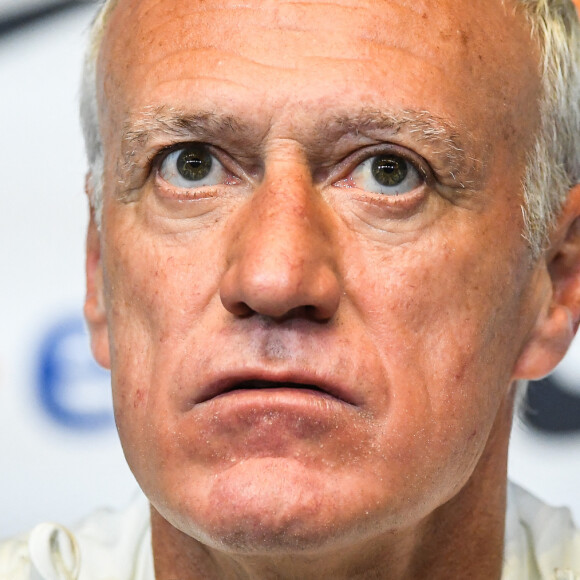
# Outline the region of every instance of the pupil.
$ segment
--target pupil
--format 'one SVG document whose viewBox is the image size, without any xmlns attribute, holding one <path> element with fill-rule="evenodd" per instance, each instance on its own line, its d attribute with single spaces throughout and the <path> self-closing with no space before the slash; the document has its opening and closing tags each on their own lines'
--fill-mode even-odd
<svg viewBox="0 0 580 580">
<path fill-rule="evenodd" d="M 392 187 L 401 184 L 404 180 L 408 172 L 408 168 L 406 160 L 398 156 L 392 155 L 387 156 L 379 156 L 374 159 L 372 166 L 372 173 L 377 182 L 382 185 Z"/>
<path fill-rule="evenodd" d="M 177 160 L 177 169 L 181 176 L 187 180 L 192 181 L 199 181 L 206 177 L 210 173 L 212 165 L 212 157 L 204 146 L 190 146 L 181 153 Z"/>
</svg>

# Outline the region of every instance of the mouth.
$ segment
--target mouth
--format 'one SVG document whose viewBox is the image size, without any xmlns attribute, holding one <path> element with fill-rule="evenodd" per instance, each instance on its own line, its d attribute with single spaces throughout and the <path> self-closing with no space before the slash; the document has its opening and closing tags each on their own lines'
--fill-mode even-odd
<svg viewBox="0 0 580 580">
<path fill-rule="evenodd" d="M 322 396 L 336 398 L 338 397 L 333 397 L 327 392 L 316 385 L 303 383 L 270 381 L 262 380 L 248 380 L 246 381 L 242 381 L 233 385 L 229 388 L 221 393 L 219 395 L 224 395 L 238 391 L 267 391 L 294 390 L 305 392 L 313 392 L 313 394 L 318 394 Z"/>
<path fill-rule="evenodd" d="M 318 381 L 303 380 L 291 378 L 237 377 L 230 377 L 216 380 L 205 387 L 196 399 L 195 404 L 207 402 L 217 398 L 239 394 L 252 394 L 256 396 L 286 393 L 304 396 L 320 397 L 353 406 L 358 406 L 356 401 L 350 396 L 344 388 L 337 384 Z"/>
</svg>

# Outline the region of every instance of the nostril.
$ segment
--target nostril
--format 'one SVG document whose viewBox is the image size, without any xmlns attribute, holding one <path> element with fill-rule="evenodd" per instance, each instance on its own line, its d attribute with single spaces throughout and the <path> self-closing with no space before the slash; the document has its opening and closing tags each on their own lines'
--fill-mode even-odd
<svg viewBox="0 0 580 580">
<path fill-rule="evenodd" d="M 256 312 L 242 300 L 237 302 L 230 303 L 225 307 L 233 314 L 238 317 L 244 318 L 250 316 Z"/>
<path fill-rule="evenodd" d="M 313 305 L 298 306 L 290 310 L 282 316 L 275 318 L 281 321 L 298 318 L 302 318 L 319 322 L 324 322 L 332 317 L 332 313 L 328 314 L 319 308 Z"/>
<path fill-rule="evenodd" d="M 306 306 L 305 308 L 307 317 L 318 322 L 325 322 L 331 319 L 335 314 L 338 308 L 338 306 L 333 305 L 329 308 L 324 305 L 318 306 Z"/>
</svg>

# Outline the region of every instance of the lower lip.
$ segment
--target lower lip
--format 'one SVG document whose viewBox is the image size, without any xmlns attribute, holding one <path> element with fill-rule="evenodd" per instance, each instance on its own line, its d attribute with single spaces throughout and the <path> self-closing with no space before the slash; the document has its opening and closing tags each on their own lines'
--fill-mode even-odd
<svg viewBox="0 0 580 580">
<path fill-rule="evenodd" d="M 196 407 L 203 406 L 222 407 L 233 405 L 237 407 L 247 405 L 272 408 L 279 407 L 314 407 L 320 410 L 326 410 L 330 411 L 338 407 L 353 406 L 325 392 L 307 388 L 277 387 L 279 388 L 244 388 L 236 389 L 222 393 L 202 403 L 195 405 Z"/>
<path fill-rule="evenodd" d="M 318 461 L 321 452 L 340 457 L 345 450 L 344 433 L 351 437 L 354 431 L 366 425 L 365 416 L 361 409 L 323 392 L 307 388 L 280 387 L 256 389 L 237 389 L 220 394 L 206 401 L 191 405 L 182 417 L 184 422 L 181 428 L 184 434 L 192 428 L 194 437 L 203 436 L 204 446 L 192 445 L 192 451 L 197 458 L 200 454 L 225 461 L 229 465 L 232 461 L 250 457 L 286 457 L 300 455 L 305 463 L 310 456 Z"/>
</svg>

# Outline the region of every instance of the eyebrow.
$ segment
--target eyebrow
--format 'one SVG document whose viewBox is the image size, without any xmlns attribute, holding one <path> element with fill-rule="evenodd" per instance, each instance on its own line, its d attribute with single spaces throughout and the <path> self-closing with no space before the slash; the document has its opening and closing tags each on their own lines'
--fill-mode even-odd
<svg viewBox="0 0 580 580">
<path fill-rule="evenodd" d="M 348 114 L 334 115 L 329 122 L 324 123 L 319 129 L 326 130 L 330 133 L 336 131 L 349 134 L 386 133 L 396 134 L 405 133 L 412 135 L 419 141 L 437 145 L 445 146 L 453 157 L 461 158 L 465 155 L 466 145 L 462 142 L 466 140 L 472 141 L 467 134 L 462 138 L 458 129 L 451 123 L 426 111 L 416 111 L 404 109 L 396 113 L 392 113 L 371 109 L 367 109 L 356 115 Z"/>
<path fill-rule="evenodd" d="M 467 189 L 474 185 L 481 162 L 466 152 L 475 150 L 475 141 L 468 131 L 460 129 L 448 120 L 424 110 L 419 111 L 406 109 L 394 112 L 385 111 L 372 108 L 362 108 L 354 114 L 348 111 L 338 112 L 316 121 L 311 132 L 317 149 L 322 151 L 330 144 L 335 144 L 343 138 L 363 136 L 378 141 L 384 141 L 397 136 L 409 136 L 416 143 L 423 143 L 428 147 L 431 154 L 439 159 L 441 165 L 447 168 L 447 176 L 458 188 Z M 166 144 L 168 139 L 176 143 L 190 141 L 214 143 L 218 139 L 222 142 L 243 144 L 248 142 L 261 143 L 266 136 L 268 131 L 262 131 L 232 115 L 207 111 L 188 113 L 169 106 L 151 106 L 144 109 L 125 125 L 122 136 L 123 146 L 123 170 L 130 173 L 136 164 L 135 159 L 138 151 L 152 146 L 158 141 Z"/>
<path fill-rule="evenodd" d="M 132 121 L 126 124 L 122 137 L 125 144 L 145 146 L 156 137 L 169 136 L 176 138 L 201 138 L 206 135 L 211 136 L 226 133 L 238 134 L 247 130 L 234 116 L 218 114 L 209 111 L 192 114 L 186 114 L 172 107 L 162 106 L 158 107 L 147 107 Z"/>
</svg>

